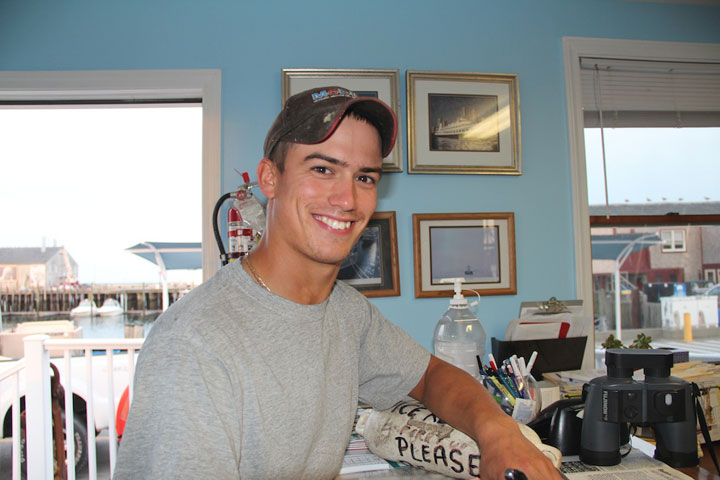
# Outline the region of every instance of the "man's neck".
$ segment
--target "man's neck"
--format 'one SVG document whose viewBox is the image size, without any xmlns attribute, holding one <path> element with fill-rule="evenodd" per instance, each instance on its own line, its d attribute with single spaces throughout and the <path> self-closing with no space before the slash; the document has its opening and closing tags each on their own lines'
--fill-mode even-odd
<svg viewBox="0 0 720 480">
<path fill-rule="evenodd" d="M 286 255 L 275 252 L 261 241 L 249 256 L 250 267 L 246 259 L 243 266 L 254 280 L 275 294 L 297 303 L 308 305 L 321 303 L 330 295 L 339 270 L 339 266 L 328 265 L 315 262 L 298 255 Z"/>
</svg>

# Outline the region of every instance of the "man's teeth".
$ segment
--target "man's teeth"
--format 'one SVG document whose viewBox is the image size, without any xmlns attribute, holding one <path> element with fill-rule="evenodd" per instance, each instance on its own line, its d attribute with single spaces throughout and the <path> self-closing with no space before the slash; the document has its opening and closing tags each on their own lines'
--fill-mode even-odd
<svg viewBox="0 0 720 480">
<path fill-rule="evenodd" d="M 339 221 L 323 216 L 317 216 L 316 218 L 330 227 L 336 230 L 341 230 L 350 228 L 352 222 L 348 221 Z"/>
</svg>

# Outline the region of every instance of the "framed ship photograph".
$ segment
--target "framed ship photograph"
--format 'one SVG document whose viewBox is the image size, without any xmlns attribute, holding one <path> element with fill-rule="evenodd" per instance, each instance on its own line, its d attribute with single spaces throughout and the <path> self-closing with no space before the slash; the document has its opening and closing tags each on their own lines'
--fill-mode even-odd
<svg viewBox="0 0 720 480">
<path fill-rule="evenodd" d="M 415 282 L 415 297 L 452 297 L 454 292 L 454 286 L 451 279 L 464 277 L 463 288 L 476 291 L 481 295 L 508 295 L 517 293 L 515 248 L 514 213 L 465 213 L 413 214 L 413 231 Z"/>
<path fill-rule="evenodd" d="M 520 129 L 517 74 L 507 74 L 416 71 L 406 71 L 408 139 L 408 173 L 443 174 L 488 174 L 521 175 Z"/>
<path fill-rule="evenodd" d="M 347 258 L 342 262 L 338 278 L 353 286 L 367 297 L 400 296 L 397 237 L 396 216 L 394 211 L 388 212 L 375 212 L 371 218 L 361 236 L 355 244 Z"/>
<path fill-rule="evenodd" d="M 282 70 L 282 104 L 292 95 L 311 88 L 327 86 L 341 86 L 354 91 L 361 96 L 370 96 L 381 100 L 391 107 L 397 117 L 398 125 L 398 136 L 394 147 L 390 154 L 383 160 L 383 172 L 403 172 L 402 141 L 400 131 L 402 133 L 398 84 L 398 70 L 388 69 L 303 69 L 287 68 Z"/>
</svg>

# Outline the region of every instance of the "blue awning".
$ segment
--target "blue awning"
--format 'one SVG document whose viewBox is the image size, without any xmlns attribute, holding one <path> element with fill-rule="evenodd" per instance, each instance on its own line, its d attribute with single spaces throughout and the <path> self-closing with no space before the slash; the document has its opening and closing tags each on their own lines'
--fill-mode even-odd
<svg viewBox="0 0 720 480">
<path fill-rule="evenodd" d="M 634 233 L 630 234 L 602 235 L 591 235 L 592 260 L 603 260 L 608 259 L 615 260 L 619 259 L 622 255 L 626 256 L 630 254 L 647 248 L 654 245 L 663 243 L 656 233 Z"/>
<path fill-rule="evenodd" d="M 166 270 L 187 269 L 202 269 L 202 247 L 200 242 L 191 242 L 187 243 L 177 242 L 141 242 L 125 250 L 133 253 L 153 263 Z M 165 265 L 159 265 L 161 261 Z"/>
</svg>

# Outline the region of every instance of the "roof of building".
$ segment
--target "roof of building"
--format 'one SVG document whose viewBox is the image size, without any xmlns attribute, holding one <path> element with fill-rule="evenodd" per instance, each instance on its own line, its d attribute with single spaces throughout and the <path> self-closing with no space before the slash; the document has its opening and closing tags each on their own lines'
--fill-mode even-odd
<svg viewBox="0 0 720 480">
<path fill-rule="evenodd" d="M 44 264 L 61 251 L 63 247 L 48 247 L 44 248 L 36 247 L 4 247 L 0 249 L 0 264 Z"/>
<path fill-rule="evenodd" d="M 610 215 L 665 215 L 669 214 L 686 215 L 697 215 L 720 214 L 720 202 L 714 201 L 708 201 L 704 202 L 659 202 L 635 203 L 609 204 Z M 599 205 L 589 205 L 589 212 L 591 216 L 600 216 L 606 214 L 606 207 L 603 203 Z"/>
</svg>

